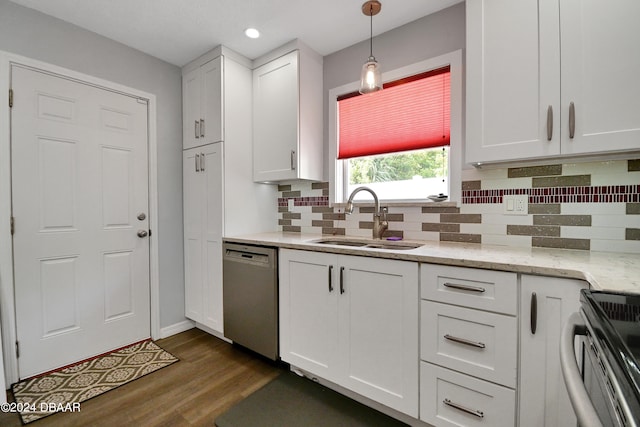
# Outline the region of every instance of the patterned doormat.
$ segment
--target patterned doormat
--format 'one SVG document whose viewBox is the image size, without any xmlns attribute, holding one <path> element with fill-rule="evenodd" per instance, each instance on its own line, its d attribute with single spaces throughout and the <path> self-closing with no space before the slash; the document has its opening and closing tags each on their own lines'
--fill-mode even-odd
<svg viewBox="0 0 640 427">
<path fill-rule="evenodd" d="M 16 409 L 20 414 L 23 423 L 26 424 L 58 412 L 78 412 L 82 402 L 172 364 L 180 360 L 159 347 L 150 339 L 101 356 L 49 373 L 22 381 L 13 385 L 12 389 L 15 400 Z"/>
</svg>

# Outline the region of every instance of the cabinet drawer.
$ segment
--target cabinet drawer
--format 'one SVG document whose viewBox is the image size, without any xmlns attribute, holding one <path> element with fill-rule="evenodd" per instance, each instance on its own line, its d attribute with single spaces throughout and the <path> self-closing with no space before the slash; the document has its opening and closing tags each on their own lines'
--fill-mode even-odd
<svg viewBox="0 0 640 427">
<path fill-rule="evenodd" d="M 444 426 L 472 426 L 511 427 L 515 426 L 515 390 L 506 388 L 421 361 L 420 384 L 420 419 L 437 427 Z"/>
<path fill-rule="evenodd" d="M 427 264 L 421 264 L 421 298 L 430 300 L 501 313 L 515 315 L 517 310 L 517 274 L 515 273 L 478 269 Z"/>
<path fill-rule="evenodd" d="M 510 387 L 516 387 L 517 365 L 517 319 L 513 317 L 422 300 L 421 305 L 421 359 L 430 362 Z"/>
</svg>

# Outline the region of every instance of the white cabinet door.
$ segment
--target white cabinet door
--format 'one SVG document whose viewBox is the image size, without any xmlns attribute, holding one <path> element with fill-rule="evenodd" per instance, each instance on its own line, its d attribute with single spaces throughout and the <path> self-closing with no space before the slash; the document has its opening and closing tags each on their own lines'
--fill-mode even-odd
<svg viewBox="0 0 640 427">
<path fill-rule="evenodd" d="M 413 417 L 418 418 L 418 338 L 418 308 L 419 304 L 418 285 L 418 264 L 410 262 L 350 256 L 340 256 L 338 329 L 339 333 L 340 383 L 351 390 Z"/>
<path fill-rule="evenodd" d="M 563 121 L 562 138 L 562 154 L 575 154 L 640 149 L 640 56 L 637 51 L 640 38 L 640 27 L 637 22 L 640 12 L 640 3 L 636 0 L 613 0 L 605 2 L 594 0 L 560 0 L 560 21 L 562 48 L 562 105 L 561 115 Z M 572 101 L 575 109 L 575 135 L 571 139 L 569 133 L 569 106 Z"/>
<path fill-rule="evenodd" d="M 467 57 L 466 146 L 466 162 L 471 163 L 550 156 L 560 154 L 559 122 L 558 118 L 560 101 L 560 63 L 558 18 L 558 9 L 553 7 L 553 1 L 523 0 L 515 2 L 511 0 L 468 0 L 466 4 L 467 27 L 466 32 Z M 547 115 L 550 107 L 555 115 L 554 130 L 550 141 L 547 135 Z"/>
<path fill-rule="evenodd" d="M 222 161 L 221 144 L 217 143 L 191 149 L 183 152 L 184 236 L 185 276 L 185 316 L 222 333 L 223 324 L 222 319 L 222 214 L 223 210 L 222 185 Z"/>
<path fill-rule="evenodd" d="M 223 132 L 223 64 L 222 57 L 219 57 L 203 65 L 200 69 L 203 97 L 201 103 L 201 120 L 200 125 L 201 143 L 206 144 L 223 141 Z"/>
<path fill-rule="evenodd" d="M 520 427 L 528 427 L 576 426 L 576 419 L 564 385 L 559 356 L 559 345 L 562 326 L 568 317 L 579 309 L 579 289 L 587 287 L 586 281 L 523 275 L 521 281 L 521 329 L 520 334 L 521 346 L 519 402 Z"/>
<path fill-rule="evenodd" d="M 201 91 L 200 69 L 195 69 L 182 76 L 183 115 L 183 149 L 187 149 L 201 145 L 199 141 L 200 135 L 199 121 L 200 119 Z"/>
<path fill-rule="evenodd" d="M 203 267 L 203 234 L 204 224 L 202 196 L 205 192 L 205 182 L 199 170 L 200 154 L 199 149 L 192 149 L 183 152 L 183 202 L 184 236 L 185 288 L 185 317 L 201 323 L 203 319 L 203 302 L 202 298 L 203 286 L 202 265 Z"/>
<path fill-rule="evenodd" d="M 202 300 L 204 301 L 203 318 L 202 323 L 215 331 L 223 332 L 223 305 L 222 268 L 222 245 L 223 211 L 222 143 L 217 143 L 201 147 L 201 163 L 200 167 L 205 183 L 204 193 L 200 194 L 204 203 L 203 210 L 204 223 L 203 238 L 203 275 L 204 279 Z"/>
<path fill-rule="evenodd" d="M 254 181 L 267 181 L 293 179 L 297 177 L 298 138 L 299 100 L 298 51 L 294 51 L 253 70 L 254 114 L 253 120 L 254 140 Z"/>
<path fill-rule="evenodd" d="M 223 141 L 223 113 L 222 72 L 223 62 L 220 56 L 195 69 L 183 74 L 183 150 L 212 143 Z"/>
<path fill-rule="evenodd" d="M 281 358 L 290 364 L 413 417 L 418 418 L 418 263 L 282 249 L 279 254 L 280 348 Z"/>
<path fill-rule="evenodd" d="M 337 258 L 336 254 L 329 254 L 281 249 L 279 253 L 279 310 L 280 332 L 280 356 L 284 361 L 331 381 L 338 381 L 336 376 L 338 356 L 337 343 L 337 309 L 339 289 L 336 282 Z"/>
</svg>

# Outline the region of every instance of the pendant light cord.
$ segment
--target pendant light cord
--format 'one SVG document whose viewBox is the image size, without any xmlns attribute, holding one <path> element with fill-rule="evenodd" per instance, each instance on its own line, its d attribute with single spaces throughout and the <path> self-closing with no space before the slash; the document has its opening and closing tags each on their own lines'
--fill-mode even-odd
<svg viewBox="0 0 640 427">
<path fill-rule="evenodd" d="M 373 5 L 371 2 L 370 7 L 370 57 L 373 57 L 372 44 L 372 30 L 373 12 Z"/>
</svg>

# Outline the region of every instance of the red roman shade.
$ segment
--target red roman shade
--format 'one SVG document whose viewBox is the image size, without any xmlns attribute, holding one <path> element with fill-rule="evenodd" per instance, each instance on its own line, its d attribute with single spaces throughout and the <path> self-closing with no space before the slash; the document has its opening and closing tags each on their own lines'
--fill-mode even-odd
<svg viewBox="0 0 640 427">
<path fill-rule="evenodd" d="M 339 131 L 338 154 L 339 159 L 446 146 L 450 144 L 450 68 L 447 67 L 385 84 L 384 90 L 364 95 L 349 94 L 338 98 L 338 121 Z"/>
</svg>

